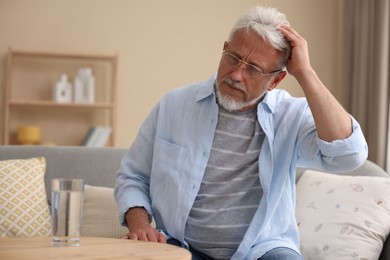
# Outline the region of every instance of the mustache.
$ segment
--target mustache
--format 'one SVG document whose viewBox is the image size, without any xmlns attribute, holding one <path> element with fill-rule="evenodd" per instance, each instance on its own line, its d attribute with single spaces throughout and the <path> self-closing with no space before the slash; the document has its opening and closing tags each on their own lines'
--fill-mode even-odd
<svg viewBox="0 0 390 260">
<path fill-rule="evenodd" d="M 222 83 L 223 82 L 227 84 L 233 88 L 237 89 L 237 90 L 241 91 L 245 94 L 247 94 L 247 92 L 244 86 L 238 82 L 237 82 L 233 80 L 228 76 L 222 79 Z"/>
</svg>

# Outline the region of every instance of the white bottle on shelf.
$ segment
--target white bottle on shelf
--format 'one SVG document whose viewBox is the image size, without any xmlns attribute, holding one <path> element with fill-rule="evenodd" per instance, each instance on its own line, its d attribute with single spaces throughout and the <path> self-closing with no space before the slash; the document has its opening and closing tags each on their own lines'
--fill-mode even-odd
<svg viewBox="0 0 390 260">
<path fill-rule="evenodd" d="M 95 79 L 93 75 L 92 74 L 92 69 L 87 67 L 84 67 L 79 69 L 74 82 L 74 102 L 79 103 L 94 103 L 95 101 Z"/>
<path fill-rule="evenodd" d="M 61 103 L 68 103 L 72 102 L 72 87 L 70 83 L 69 84 L 67 76 L 66 74 L 62 74 L 60 77 L 60 78 L 55 85 L 53 93 L 53 98 L 56 102 Z"/>
</svg>

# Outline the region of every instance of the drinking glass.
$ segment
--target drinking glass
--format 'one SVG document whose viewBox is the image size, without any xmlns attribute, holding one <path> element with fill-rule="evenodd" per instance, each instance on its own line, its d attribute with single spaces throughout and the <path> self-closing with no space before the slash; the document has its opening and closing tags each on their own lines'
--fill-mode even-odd
<svg viewBox="0 0 390 260">
<path fill-rule="evenodd" d="M 80 179 L 52 179 L 51 186 L 51 203 L 52 225 L 52 246 L 79 246 L 82 226 L 83 203 L 84 181 Z"/>
</svg>

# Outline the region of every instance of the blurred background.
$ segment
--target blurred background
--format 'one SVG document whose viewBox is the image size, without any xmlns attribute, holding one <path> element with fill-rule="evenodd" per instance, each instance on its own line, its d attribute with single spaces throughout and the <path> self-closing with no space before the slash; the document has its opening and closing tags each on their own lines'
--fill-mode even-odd
<svg viewBox="0 0 390 260">
<path fill-rule="evenodd" d="M 251 7 L 258 5 L 275 7 L 286 15 L 291 24 L 308 42 L 312 65 L 324 83 L 340 102 L 349 110 L 350 101 L 344 98 L 350 94 L 344 91 L 343 74 L 343 56 L 345 48 L 345 10 L 348 0 L 296 0 L 292 1 L 278 0 L 190 0 L 25 0 L 0 0 L 0 96 L 0 108 L 4 106 L 5 70 L 6 55 L 9 48 L 20 50 L 49 52 L 118 55 L 118 62 L 116 83 L 117 87 L 117 101 L 115 137 L 114 147 L 129 147 L 134 139 L 142 122 L 159 99 L 171 89 L 195 82 L 206 80 L 216 71 L 224 43 L 232 26 L 238 17 Z M 299 84 L 289 75 L 279 87 L 285 89 L 295 96 L 303 96 Z M 4 123 L 3 113 L 0 113 L 0 131 L 1 137 Z M 380 141 L 387 144 L 387 138 Z"/>
</svg>

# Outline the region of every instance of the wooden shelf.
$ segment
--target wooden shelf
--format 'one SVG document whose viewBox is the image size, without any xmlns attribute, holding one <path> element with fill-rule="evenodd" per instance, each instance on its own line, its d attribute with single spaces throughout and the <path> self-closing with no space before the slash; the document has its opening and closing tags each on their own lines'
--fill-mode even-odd
<svg viewBox="0 0 390 260">
<path fill-rule="evenodd" d="M 114 109 L 115 104 L 111 103 L 95 103 L 91 104 L 77 103 L 60 103 L 52 101 L 30 100 L 13 100 L 15 101 L 10 101 L 9 105 L 15 107 L 19 106 L 26 107 L 50 107 L 52 108 L 61 107 L 79 109 L 79 108 L 96 109 Z"/>
<path fill-rule="evenodd" d="M 5 77 L 6 81 L 4 109 L 4 119 L 3 144 L 18 144 L 17 137 L 17 132 L 20 127 L 27 125 L 36 125 L 42 129 L 41 143 L 53 143 L 59 145 L 80 145 L 83 138 L 91 127 L 100 126 L 108 126 L 112 128 L 110 139 L 107 145 L 111 146 L 115 144 L 116 122 L 116 110 L 117 106 L 116 93 L 117 55 L 39 52 L 20 50 L 14 50 L 10 48 L 8 52 Z M 53 100 L 53 89 L 61 74 L 67 74 L 69 81 L 73 82 L 78 70 L 83 67 L 90 67 L 95 80 L 95 103 L 58 103 Z"/>
<path fill-rule="evenodd" d="M 21 56 L 25 58 L 31 57 L 36 58 L 43 58 L 64 59 L 71 59 L 75 60 L 79 59 L 94 60 L 92 61 L 101 60 L 113 60 L 113 55 L 90 54 L 70 53 L 61 53 L 47 52 L 43 52 L 29 51 L 12 49 L 12 54 L 14 57 L 19 56 Z"/>
</svg>

